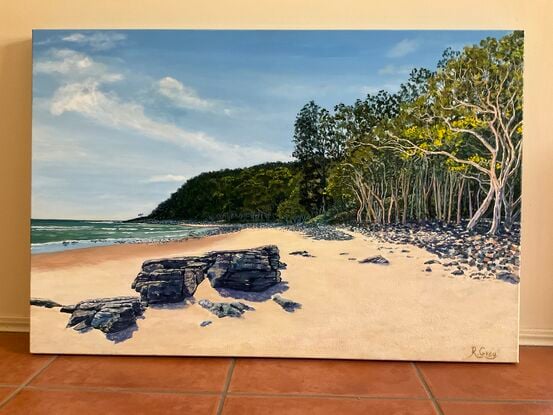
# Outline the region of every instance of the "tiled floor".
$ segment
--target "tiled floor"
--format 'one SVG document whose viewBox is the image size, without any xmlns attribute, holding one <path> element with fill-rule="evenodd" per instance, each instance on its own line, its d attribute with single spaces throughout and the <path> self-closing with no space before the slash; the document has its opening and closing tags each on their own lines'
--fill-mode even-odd
<svg viewBox="0 0 553 415">
<path fill-rule="evenodd" d="M 521 349 L 521 363 L 517 365 L 501 364 L 460 364 L 273 359 L 106 357 L 29 355 L 27 351 L 28 335 L 13 333 L 0 333 L 0 414 L 50 415 L 65 414 L 87 415 L 92 414 L 216 414 L 235 415 L 308 414 L 429 415 L 434 414 L 457 415 L 553 415 L 553 348 L 526 347 Z"/>
</svg>

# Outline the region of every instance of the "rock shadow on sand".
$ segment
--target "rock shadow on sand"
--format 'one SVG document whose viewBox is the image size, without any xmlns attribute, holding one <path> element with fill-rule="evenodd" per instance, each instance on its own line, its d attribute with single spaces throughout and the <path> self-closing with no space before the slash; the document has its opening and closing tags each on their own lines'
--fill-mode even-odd
<svg viewBox="0 0 553 415">
<path fill-rule="evenodd" d="M 149 306 L 148 307 L 153 309 L 170 310 L 185 309 L 196 303 L 196 299 L 193 297 L 188 297 L 184 300 L 179 302 L 169 303 L 157 303 L 149 304 Z"/>
<path fill-rule="evenodd" d="M 232 289 L 224 288 L 214 288 L 222 297 L 227 298 L 240 299 L 253 302 L 263 302 L 271 299 L 273 295 L 278 294 L 284 293 L 289 289 L 288 282 L 283 281 L 261 292 L 255 292 L 241 291 Z"/>
<path fill-rule="evenodd" d="M 108 333 L 106 334 L 106 338 L 116 344 L 119 343 L 126 341 L 133 337 L 134 332 L 138 331 L 138 326 L 136 323 L 132 325 L 123 330 L 116 332 L 112 333 Z"/>
</svg>

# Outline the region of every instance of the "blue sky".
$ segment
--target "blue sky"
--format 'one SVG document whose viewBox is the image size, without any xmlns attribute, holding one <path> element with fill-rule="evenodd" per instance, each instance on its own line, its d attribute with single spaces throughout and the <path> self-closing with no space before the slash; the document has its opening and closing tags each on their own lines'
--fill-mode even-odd
<svg viewBox="0 0 553 415">
<path fill-rule="evenodd" d="M 309 99 L 330 109 L 339 102 L 351 103 L 381 89 L 395 91 L 414 66 L 434 69 L 445 47 L 459 49 L 489 36 L 501 37 L 504 31 L 96 31 L 38 31 L 33 33 L 33 193 L 32 216 L 36 218 L 125 219 L 148 213 L 186 180 L 204 171 L 247 166 L 264 162 L 291 159 L 294 116 Z"/>
</svg>

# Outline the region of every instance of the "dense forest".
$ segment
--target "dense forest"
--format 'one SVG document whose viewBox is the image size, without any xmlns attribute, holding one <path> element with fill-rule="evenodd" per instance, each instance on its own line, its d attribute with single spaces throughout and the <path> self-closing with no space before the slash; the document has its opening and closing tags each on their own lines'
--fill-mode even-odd
<svg viewBox="0 0 553 415">
<path fill-rule="evenodd" d="M 380 91 L 350 105 L 339 103 L 330 111 L 310 101 L 299 111 L 294 126 L 294 163 L 272 163 L 241 169 L 204 173 L 188 181 L 167 200 L 159 205 L 148 218 L 241 221 L 295 221 L 318 220 L 382 224 L 432 220 L 466 225 L 470 230 L 485 219 L 490 234 L 509 229 L 520 218 L 521 190 L 523 32 L 514 32 L 500 39 L 488 38 L 461 51 L 446 50 L 435 71 L 415 68 L 396 93 Z"/>
<path fill-rule="evenodd" d="M 184 219 L 201 221 L 210 220 L 221 220 L 231 222 L 271 221 L 278 220 L 302 220 L 308 218 L 307 212 L 301 209 L 294 211 L 288 207 L 296 196 L 299 179 L 301 175 L 298 163 L 268 163 L 246 168 L 230 169 L 203 173 L 189 180 L 184 184 L 168 199 L 160 204 L 147 218 L 164 220 Z M 292 203 L 293 206 L 299 206 L 299 203 Z"/>
</svg>

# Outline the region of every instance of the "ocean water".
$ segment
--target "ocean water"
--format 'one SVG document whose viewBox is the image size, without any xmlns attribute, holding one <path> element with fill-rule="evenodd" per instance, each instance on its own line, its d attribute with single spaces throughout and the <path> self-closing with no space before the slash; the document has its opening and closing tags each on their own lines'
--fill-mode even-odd
<svg viewBox="0 0 553 415">
<path fill-rule="evenodd" d="M 53 252 L 97 246 L 103 246 L 124 243 L 154 242 L 158 241 L 176 240 L 194 237 L 200 237 L 214 231 L 215 227 L 195 227 L 171 224 L 126 223 L 118 221 L 103 221 L 31 219 L 31 253 L 40 253 Z"/>
</svg>

